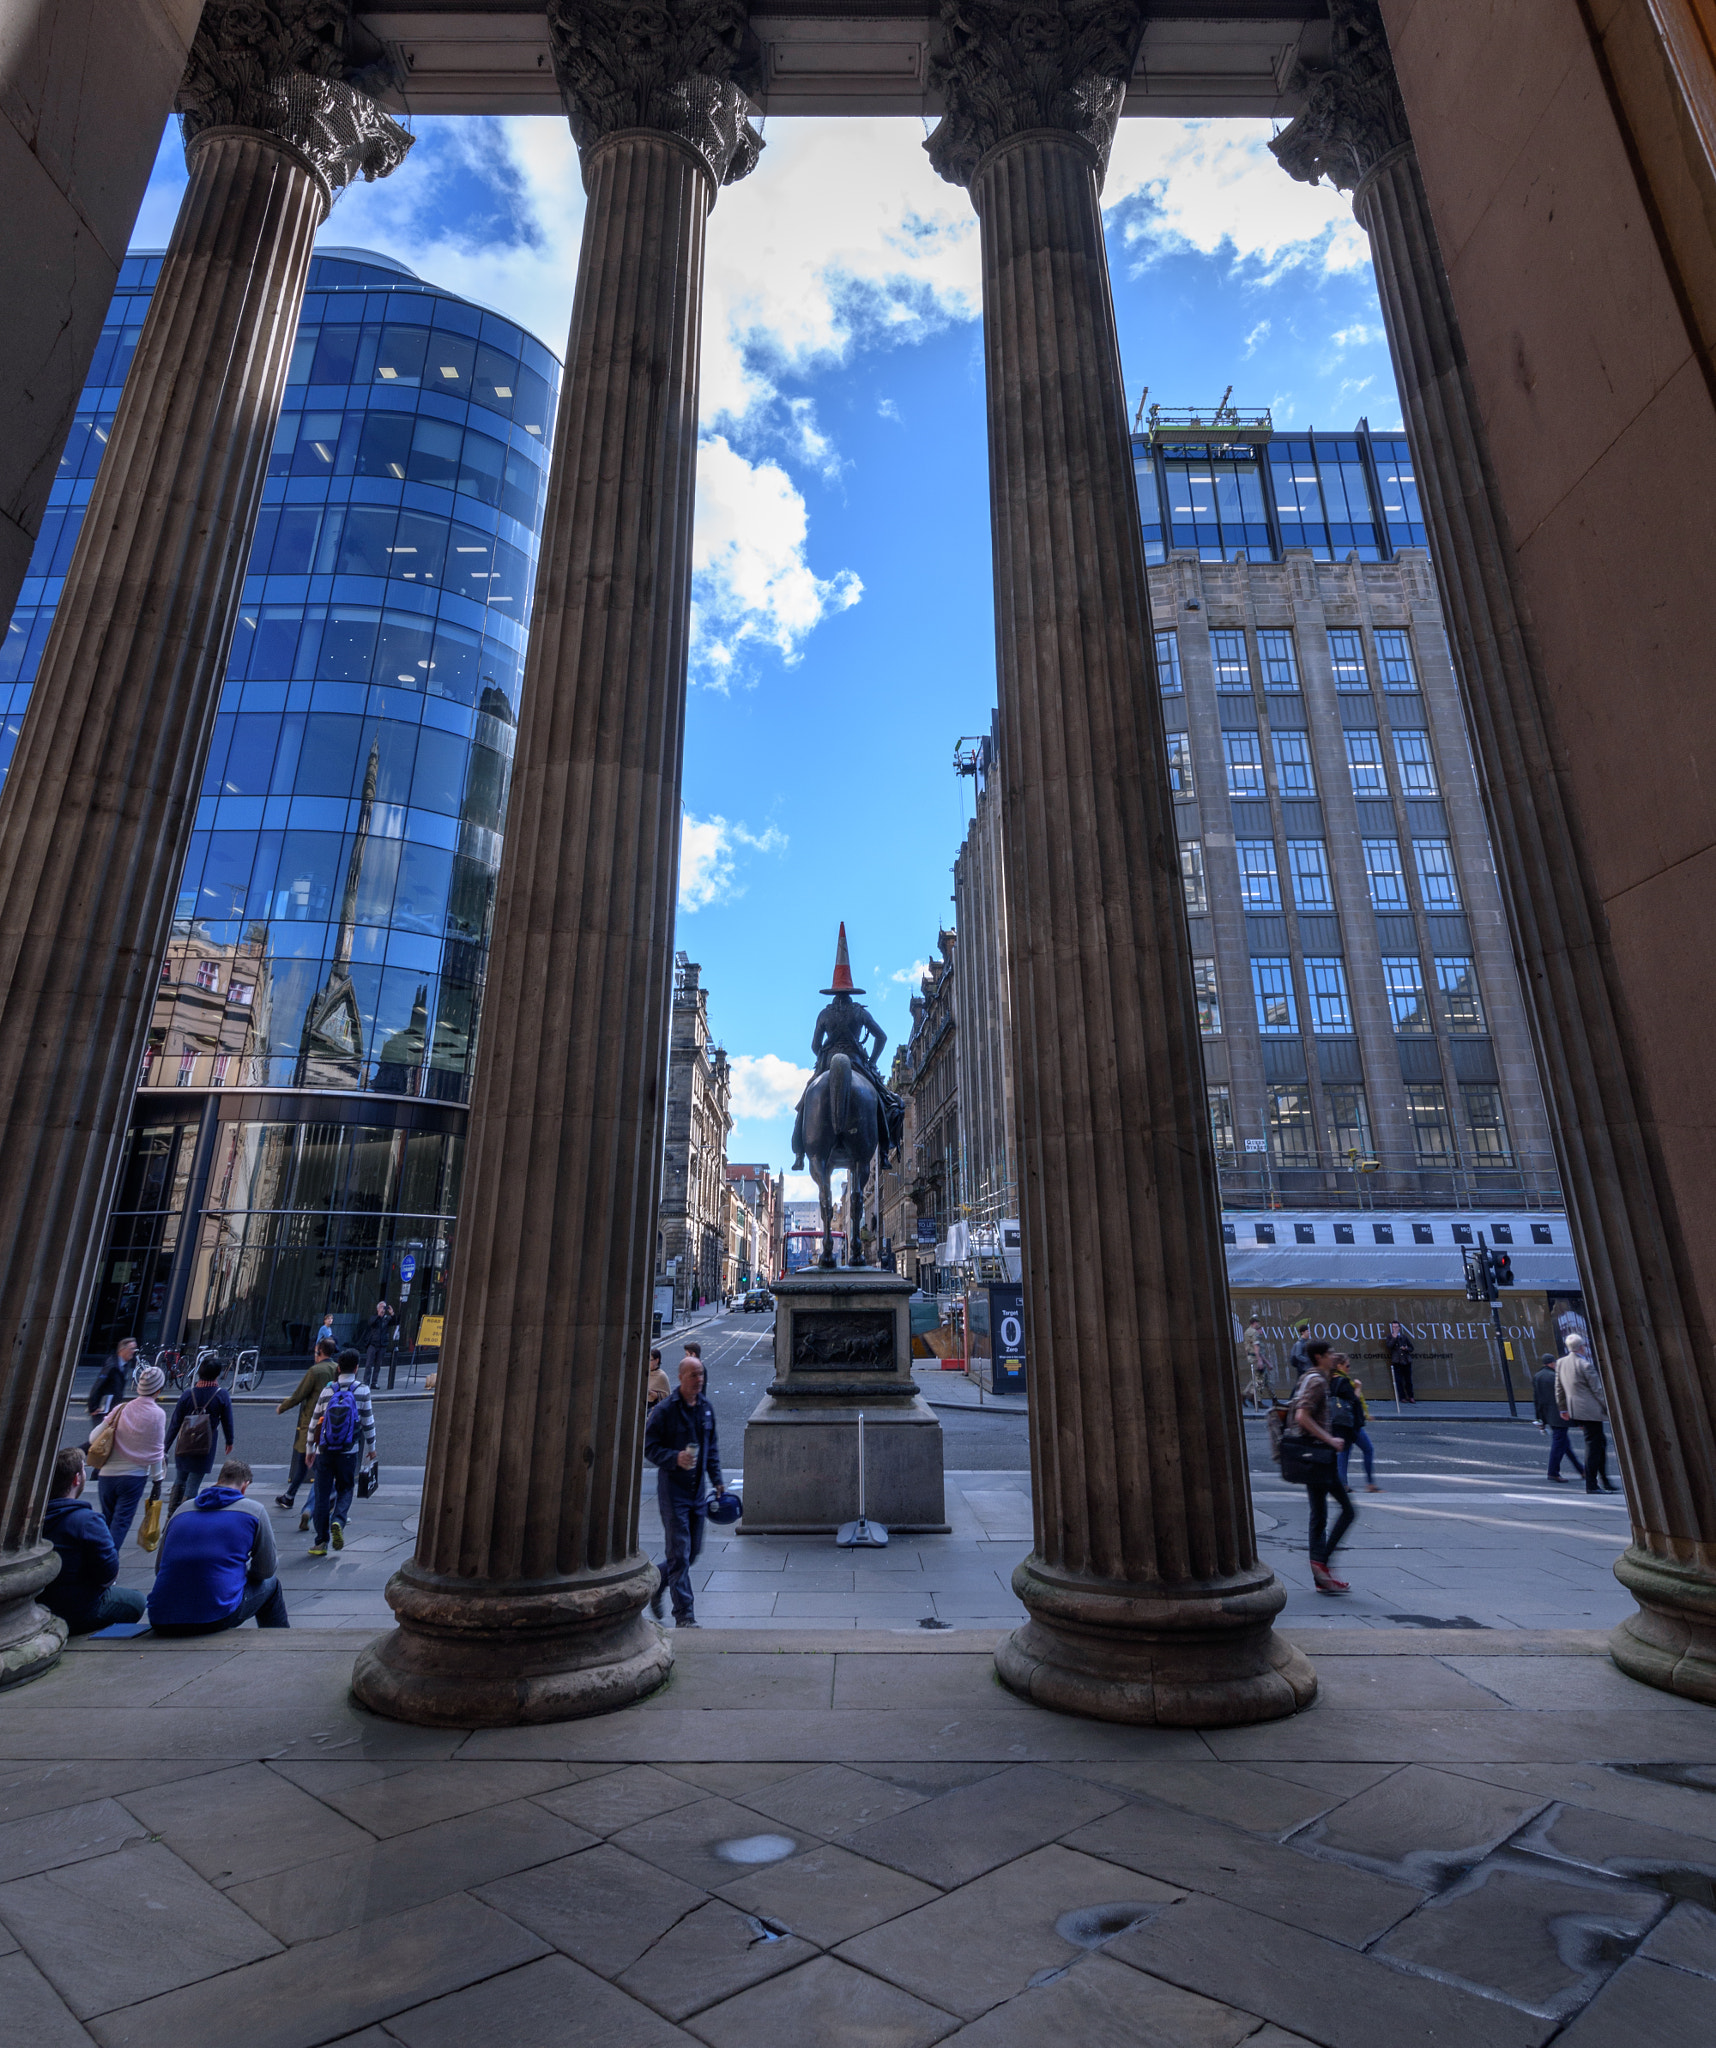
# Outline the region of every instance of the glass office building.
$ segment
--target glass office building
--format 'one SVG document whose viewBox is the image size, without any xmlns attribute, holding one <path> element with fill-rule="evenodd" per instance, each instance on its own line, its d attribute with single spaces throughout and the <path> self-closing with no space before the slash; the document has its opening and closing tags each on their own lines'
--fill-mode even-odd
<svg viewBox="0 0 1716 2048">
<path fill-rule="evenodd" d="M 384 1293 L 402 1307 L 405 1339 L 442 1306 L 560 372 L 551 353 L 517 326 L 364 251 L 316 255 L 136 1100 L 126 1159 L 85 1343 L 100 1351 L 120 1337 L 258 1344 L 266 1355 L 301 1356 L 324 1313 L 348 1335 Z M 137 255 L 125 263 L 0 665 L 7 762 L 161 259 Z"/>
</svg>

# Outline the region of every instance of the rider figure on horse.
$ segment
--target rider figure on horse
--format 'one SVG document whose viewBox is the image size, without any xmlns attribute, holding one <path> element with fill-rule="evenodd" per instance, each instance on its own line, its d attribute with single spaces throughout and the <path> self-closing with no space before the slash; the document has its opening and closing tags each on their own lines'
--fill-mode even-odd
<svg viewBox="0 0 1716 2048">
<path fill-rule="evenodd" d="M 856 997 L 866 992 L 853 986 L 844 922 L 840 924 L 832 986 L 820 992 L 833 998 L 820 1012 L 814 1029 L 811 1048 L 816 1062 L 812 1078 L 826 1072 L 835 1053 L 847 1053 L 855 1067 L 873 1086 L 886 1112 L 878 1149 L 883 1168 L 889 1164 L 889 1146 L 899 1144 L 903 1129 L 903 1100 L 887 1089 L 877 1062 L 887 1039 L 884 1031 Z M 803 1097 L 801 1093 L 795 1120 L 793 1144 L 795 1170 L 804 1170 Z M 874 1042 L 866 1047 L 866 1036 Z"/>
</svg>

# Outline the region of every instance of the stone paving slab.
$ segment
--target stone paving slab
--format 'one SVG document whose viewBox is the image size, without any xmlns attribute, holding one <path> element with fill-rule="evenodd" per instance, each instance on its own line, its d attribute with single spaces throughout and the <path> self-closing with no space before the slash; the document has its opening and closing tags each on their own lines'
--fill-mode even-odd
<svg viewBox="0 0 1716 2048">
<path fill-rule="evenodd" d="M 679 1640 L 675 1681 L 653 1705 L 561 1728 L 424 1735 L 355 1709 L 343 1690 L 365 1630 L 237 1636 L 210 1668 L 208 1644 L 80 1643 L 51 1682 L 1 1696 L 0 2039 L 123 2048 L 488 2048 L 910 2048 L 950 2040 L 986 2048 L 1511 2048 L 1621 2048 L 1716 2039 L 1716 1713 L 1634 1687 L 1607 1663 L 1600 1632 L 1472 1632 L 1305 1630 L 1326 1696 L 1292 1721 L 1249 1730 L 1135 1730 L 1052 1715 L 998 1691 L 990 1657 L 1001 1632 L 712 1631 Z M 221 1711 L 201 1693 L 226 1674 L 238 1698 L 280 1702 Z"/>
</svg>

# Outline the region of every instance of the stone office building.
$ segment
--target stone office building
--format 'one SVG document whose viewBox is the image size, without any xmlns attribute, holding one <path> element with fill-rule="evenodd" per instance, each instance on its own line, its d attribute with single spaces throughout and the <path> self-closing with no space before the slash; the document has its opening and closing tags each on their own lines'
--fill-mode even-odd
<svg viewBox="0 0 1716 2048">
<path fill-rule="evenodd" d="M 1269 414 L 1155 412 L 1133 444 L 1209 1104 L 1224 1205 L 1561 1205 L 1549 1134 L 1406 441 L 1399 433 L 1274 433 Z"/>
<path fill-rule="evenodd" d="M 729 1064 L 724 1049 L 712 1041 L 700 966 L 681 952 L 675 954 L 668 1074 L 666 1132 L 656 1246 L 656 1281 L 674 1286 L 676 1315 L 718 1294 L 727 1283 L 732 1259 L 726 1148 L 731 1125 Z"/>
</svg>

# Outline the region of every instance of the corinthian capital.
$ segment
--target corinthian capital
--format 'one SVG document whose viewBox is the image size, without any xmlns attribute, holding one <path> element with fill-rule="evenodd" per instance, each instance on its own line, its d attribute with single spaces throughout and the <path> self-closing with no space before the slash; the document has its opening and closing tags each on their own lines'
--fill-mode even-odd
<svg viewBox="0 0 1716 2048">
<path fill-rule="evenodd" d="M 717 185 L 737 181 L 755 168 L 763 142 L 749 122 L 748 92 L 762 88 L 761 51 L 751 33 L 744 0 L 549 0 L 547 15 L 552 54 L 575 141 L 583 153 L 608 134 L 627 129 L 657 130 L 678 138 L 705 160 Z"/>
<path fill-rule="evenodd" d="M 1338 189 L 1350 191 L 1386 156 L 1411 138 L 1377 0 L 1329 0 L 1332 31 L 1330 64 L 1325 68 L 1298 67 L 1292 86 L 1305 95 L 1305 107 L 1269 146 L 1284 170 L 1297 180 L 1314 184 L 1325 175 Z"/>
<path fill-rule="evenodd" d="M 392 82 L 390 69 L 353 21 L 350 0 L 206 0 L 176 101 L 188 155 L 205 129 L 230 126 L 256 129 L 293 145 L 315 168 L 333 194 L 360 176 L 369 181 L 387 175 L 401 163 L 414 139 L 381 110 L 369 93 Z"/>
<path fill-rule="evenodd" d="M 1135 0 L 944 0 L 940 10 L 941 44 L 930 61 L 928 84 L 943 97 L 945 114 L 925 145 L 935 170 L 950 182 L 968 186 L 984 154 L 1011 136 L 1034 130 L 1061 130 L 1088 144 L 1103 174 L 1144 26 L 1143 7 Z"/>
</svg>

